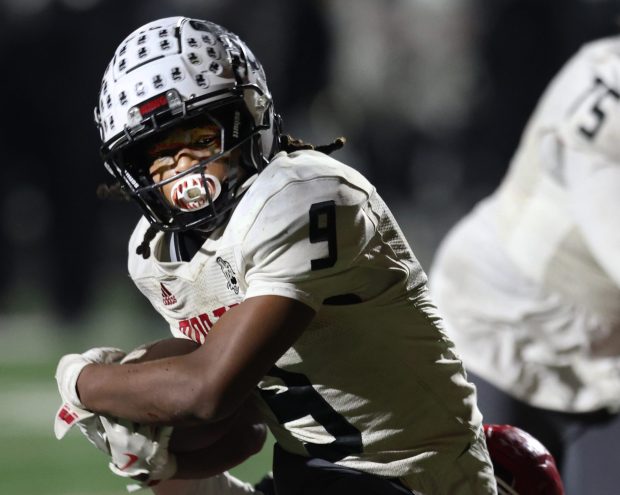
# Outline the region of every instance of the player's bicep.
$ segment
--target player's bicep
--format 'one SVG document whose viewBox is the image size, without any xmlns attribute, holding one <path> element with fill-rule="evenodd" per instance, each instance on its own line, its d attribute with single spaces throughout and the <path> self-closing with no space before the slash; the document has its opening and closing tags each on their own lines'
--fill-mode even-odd
<svg viewBox="0 0 620 495">
<path fill-rule="evenodd" d="M 200 415 L 210 421 L 220 420 L 235 412 L 266 373 L 287 349 L 293 345 L 314 317 L 315 311 L 303 303 L 294 299 L 272 295 L 249 298 L 223 315 L 210 332 L 208 345 L 203 346 L 195 352 L 190 354 L 188 363 L 193 371 L 203 376 L 201 391 L 196 397 L 195 409 L 204 408 Z"/>
</svg>

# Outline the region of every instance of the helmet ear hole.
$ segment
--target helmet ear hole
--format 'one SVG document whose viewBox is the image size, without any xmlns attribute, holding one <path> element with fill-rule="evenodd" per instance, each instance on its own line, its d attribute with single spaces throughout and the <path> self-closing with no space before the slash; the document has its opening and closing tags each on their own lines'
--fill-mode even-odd
<svg viewBox="0 0 620 495">
<path fill-rule="evenodd" d="M 260 141 L 258 149 L 260 156 L 253 161 L 257 170 L 264 168 L 264 163 L 269 161 L 277 151 L 277 141 L 276 137 L 279 132 L 281 119 L 277 122 L 273 109 L 273 104 L 271 98 L 261 93 L 256 87 L 252 87 L 244 89 L 244 100 L 254 120 L 254 124 L 259 130 Z"/>
<path fill-rule="evenodd" d="M 223 156 L 238 148 L 244 157 L 239 161 L 253 172 L 260 171 L 274 154 L 277 128 L 274 124 L 272 99 L 261 64 L 240 38 L 219 25 L 206 21 L 181 17 L 170 17 L 151 22 L 135 30 L 119 46 L 103 77 L 95 118 L 102 138 L 102 153 L 106 167 L 127 189 L 138 202 L 149 220 L 162 230 L 183 230 L 193 228 L 211 228 L 224 218 L 239 198 L 232 194 L 222 195 L 210 211 L 178 212 L 170 209 L 162 195 L 158 194 L 146 167 L 131 159 L 133 149 L 141 143 L 201 115 L 214 119 L 222 126 L 224 137 Z"/>
<path fill-rule="evenodd" d="M 243 91 L 243 96 L 245 103 L 254 119 L 256 126 L 265 126 L 269 125 L 270 118 L 269 117 L 269 111 L 271 107 L 271 100 L 254 87 L 246 87 Z"/>
</svg>

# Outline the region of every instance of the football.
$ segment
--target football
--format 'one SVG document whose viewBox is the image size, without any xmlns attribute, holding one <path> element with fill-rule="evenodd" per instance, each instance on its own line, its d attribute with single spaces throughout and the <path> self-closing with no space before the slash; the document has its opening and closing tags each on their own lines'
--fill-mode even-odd
<svg viewBox="0 0 620 495">
<path fill-rule="evenodd" d="M 261 419 L 257 408 L 252 400 L 248 400 L 240 409 L 238 413 L 221 421 L 194 426 L 182 427 L 175 427 L 170 439 L 169 450 L 174 453 L 185 453 L 204 449 L 222 440 L 227 436 L 234 439 L 239 451 L 250 455 L 260 450 L 266 438 L 266 428 Z M 183 355 L 197 350 L 201 345 L 191 340 L 180 338 L 166 338 L 147 344 L 141 345 L 126 355 L 120 364 L 134 364 L 169 357 Z"/>
<path fill-rule="evenodd" d="M 127 354 L 120 364 L 137 363 L 154 360 L 167 357 L 183 355 L 193 351 L 200 347 L 200 344 L 190 340 L 182 338 L 172 338 L 161 339 L 151 343 L 142 345 Z"/>
</svg>

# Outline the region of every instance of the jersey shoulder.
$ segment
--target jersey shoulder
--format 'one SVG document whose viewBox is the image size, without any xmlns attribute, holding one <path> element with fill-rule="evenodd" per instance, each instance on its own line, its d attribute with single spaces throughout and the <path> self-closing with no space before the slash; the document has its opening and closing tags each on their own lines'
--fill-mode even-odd
<svg viewBox="0 0 620 495">
<path fill-rule="evenodd" d="M 620 57 L 620 35 L 616 35 L 598 39 L 583 44 L 575 56 L 575 58 L 579 58 L 590 59 L 594 62 L 610 57 Z"/>
<path fill-rule="evenodd" d="M 345 288 L 353 283 L 345 273 L 353 273 L 360 254 L 375 237 L 378 223 L 372 214 L 371 200 L 376 194 L 373 186 L 357 171 L 320 153 L 304 152 L 280 155 L 263 171 L 238 205 L 228 225 L 229 235 L 240 248 L 239 262 L 248 286 L 247 297 L 265 294 L 277 294 L 301 300 L 312 307 L 318 308 L 323 300 L 335 290 L 345 293 Z"/>
<path fill-rule="evenodd" d="M 370 194 L 375 189 L 372 185 L 363 175 L 353 168 L 323 153 L 311 150 L 304 150 L 291 153 L 279 152 L 270 164 L 259 176 L 254 191 L 269 195 L 278 192 L 292 184 L 302 182 L 307 188 L 309 195 L 320 190 L 328 181 L 332 181 L 333 187 L 341 184 L 345 187 L 350 187 Z"/>
<path fill-rule="evenodd" d="M 564 82 L 557 91 L 559 97 L 565 97 L 567 108 L 558 125 L 558 135 L 562 144 L 574 150 L 590 154 L 603 156 L 612 161 L 620 161 L 620 149 L 617 145 L 617 137 L 620 132 L 620 35 L 599 40 L 586 44 L 567 65 L 567 69 L 563 73 Z"/>
<path fill-rule="evenodd" d="M 259 175 L 242 199 L 232 216 L 228 228 L 232 226 L 238 235 L 245 235 L 251 230 L 255 232 L 257 221 L 265 224 L 267 230 L 272 232 L 276 230 L 269 223 L 275 221 L 279 226 L 292 225 L 306 217 L 309 209 L 312 205 L 332 200 L 342 204 L 356 204 L 368 199 L 376 189 L 363 175 L 354 169 L 322 153 L 308 150 L 292 153 L 280 152 Z"/>
</svg>

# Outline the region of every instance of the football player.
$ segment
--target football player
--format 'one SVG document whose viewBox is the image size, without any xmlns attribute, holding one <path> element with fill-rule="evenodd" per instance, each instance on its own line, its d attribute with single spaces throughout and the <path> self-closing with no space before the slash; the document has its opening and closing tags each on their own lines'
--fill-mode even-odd
<svg viewBox="0 0 620 495">
<path fill-rule="evenodd" d="M 503 182 L 491 196 L 485 199 L 452 229 L 439 247 L 430 276 L 432 293 L 473 381 L 478 385 L 479 405 L 487 421 L 512 424 L 521 427 L 541 440 L 556 458 L 568 493 L 617 494 L 619 479 L 615 446 L 620 440 L 620 290 L 620 36 L 616 36 L 587 43 L 561 70 L 542 96 L 526 128 Z"/>
<path fill-rule="evenodd" d="M 427 278 L 389 210 L 373 186 L 360 173 L 327 155 L 335 146 L 316 148 L 283 136 L 261 64 L 239 37 L 212 22 L 178 17 L 156 20 L 136 30 L 121 43 L 104 75 L 96 117 L 101 132 L 103 157 L 108 169 L 144 212 L 129 242 L 129 273 L 137 286 L 169 324 L 173 336 L 193 340 L 202 346 L 185 355 L 120 366 L 75 353 L 61 358 L 56 374 L 62 396 L 72 406 L 145 425 L 189 426 L 222 421 L 236 413 L 252 394 L 258 395 L 261 412 L 276 440 L 272 472 L 278 494 L 314 493 L 487 495 L 497 493 L 475 396 L 426 287 Z"/>
</svg>

